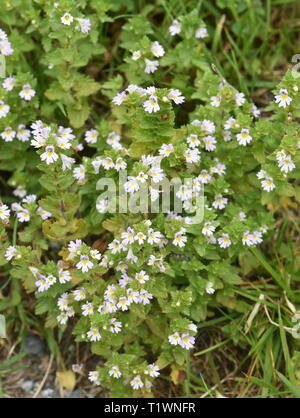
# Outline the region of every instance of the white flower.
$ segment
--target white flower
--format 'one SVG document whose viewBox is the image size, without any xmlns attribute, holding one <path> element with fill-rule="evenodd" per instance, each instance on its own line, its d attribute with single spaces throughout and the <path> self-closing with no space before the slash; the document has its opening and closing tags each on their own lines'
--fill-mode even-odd
<svg viewBox="0 0 300 418">
<path fill-rule="evenodd" d="M 219 175 L 225 174 L 226 168 L 227 167 L 223 164 L 219 163 L 215 166 L 211 167 L 211 172 L 214 173 L 215 173 Z"/>
<path fill-rule="evenodd" d="M 83 304 L 82 307 L 81 306 L 83 316 L 88 316 L 93 314 L 94 313 L 94 309 L 92 303 L 85 303 L 87 304 Z"/>
<path fill-rule="evenodd" d="M 68 317 L 67 313 L 63 312 L 61 312 L 56 318 L 58 323 L 64 325 L 66 324 L 68 320 Z"/>
<path fill-rule="evenodd" d="M 130 382 L 130 384 L 134 390 L 137 390 L 143 387 L 144 385 L 139 375 L 137 375 L 137 376 L 133 378 Z"/>
<path fill-rule="evenodd" d="M 212 282 L 208 282 L 205 289 L 207 294 L 214 294 L 215 292 L 215 288 L 214 290 L 213 284 Z"/>
<path fill-rule="evenodd" d="M 156 57 L 162 57 L 165 53 L 164 48 L 160 45 L 158 41 L 156 41 L 152 44 L 151 49 L 152 54 Z"/>
<path fill-rule="evenodd" d="M 84 140 L 88 143 L 89 143 L 93 144 L 97 142 L 98 138 L 98 133 L 95 129 L 91 129 L 91 130 L 86 131 Z"/>
<path fill-rule="evenodd" d="M 85 165 L 81 165 L 78 167 L 74 168 L 73 172 L 73 176 L 78 180 L 81 181 L 85 179 L 85 176 L 86 170 L 84 166 Z"/>
<path fill-rule="evenodd" d="M 120 92 L 122 93 L 118 93 L 112 100 L 112 101 L 114 104 L 119 106 L 125 101 L 127 96 L 126 97 L 126 92 Z"/>
<path fill-rule="evenodd" d="M 117 302 L 117 307 L 123 311 L 124 311 L 128 310 L 129 302 L 127 298 L 125 297 L 120 297 L 118 303 Z"/>
<path fill-rule="evenodd" d="M 205 144 L 205 150 L 208 151 L 212 151 L 216 149 L 216 147 L 215 145 L 217 142 L 215 138 L 216 137 L 210 136 L 206 136 L 208 137 L 204 137 L 203 140 Z"/>
<path fill-rule="evenodd" d="M 30 195 L 28 195 L 22 199 L 22 202 L 25 203 L 31 203 L 36 201 L 37 197 L 36 195 L 32 194 Z"/>
<path fill-rule="evenodd" d="M 121 252 L 122 248 L 123 250 L 123 245 L 118 241 L 120 240 L 114 239 L 110 244 L 109 242 L 108 249 L 112 250 L 112 254 L 115 254 Z"/>
<path fill-rule="evenodd" d="M 22 210 L 17 212 L 17 217 L 20 223 L 21 222 L 28 222 L 30 219 L 30 215 L 28 210 L 24 209 Z"/>
<path fill-rule="evenodd" d="M 74 299 L 74 300 L 79 301 L 84 300 L 86 297 L 86 292 L 84 288 L 82 287 L 73 291 Z"/>
<path fill-rule="evenodd" d="M 227 234 L 223 234 L 219 239 L 218 237 L 218 242 L 220 247 L 222 248 L 226 248 L 230 246 L 231 245 L 231 241 L 229 235 Z"/>
<path fill-rule="evenodd" d="M 10 107 L 10 106 L 6 104 L 1 100 L 0 101 L 0 118 L 2 118 L 7 117 L 5 116 L 9 113 Z"/>
<path fill-rule="evenodd" d="M 132 244 L 134 241 L 134 230 L 132 228 L 128 227 L 126 232 L 124 232 L 121 234 L 121 238 L 123 239 L 122 243 L 125 245 Z"/>
<path fill-rule="evenodd" d="M 224 129 L 226 130 L 230 130 L 230 129 L 234 128 L 234 127 L 236 123 L 236 119 L 232 117 L 231 117 L 228 119 L 227 120 L 224 125 Z"/>
<path fill-rule="evenodd" d="M 10 246 L 6 249 L 5 256 L 6 260 L 10 261 L 13 258 L 17 255 L 17 250 L 14 246 Z"/>
<path fill-rule="evenodd" d="M 158 366 L 154 364 L 149 364 L 151 365 L 148 365 L 145 371 L 145 374 L 155 378 L 159 376 L 159 370 L 160 370 Z"/>
<path fill-rule="evenodd" d="M 10 91 L 14 88 L 15 83 L 15 79 L 12 77 L 8 77 L 2 82 L 2 86 L 5 90 Z"/>
<path fill-rule="evenodd" d="M 159 65 L 159 61 L 155 60 L 153 60 L 145 59 L 145 73 L 150 74 L 150 73 L 154 73 L 157 69 Z"/>
<path fill-rule="evenodd" d="M 59 269 L 58 276 L 59 281 L 62 285 L 63 284 L 67 282 L 72 280 L 72 278 L 70 272 L 66 270 L 67 271 L 65 271 L 61 269 Z"/>
<path fill-rule="evenodd" d="M 210 223 L 212 222 L 205 222 L 205 223 L 202 229 L 202 234 L 208 237 L 211 237 L 213 234 L 215 230 L 215 227 Z"/>
<path fill-rule="evenodd" d="M 181 248 L 185 246 L 187 241 L 187 237 L 181 233 L 179 232 L 174 235 L 173 243 L 175 246 L 179 246 Z"/>
<path fill-rule="evenodd" d="M 259 244 L 263 242 L 262 236 L 262 232 L 260 231 L 254 231 L 252 234 L 252 240 L 254 244 Z"/>
<path fill-rule="evenodd" d="M 116 286 L 114 285 L 108 285 L 108 286 L 104 293 L 104 298 L 107 300 L 109 300 L 113 302 L 114 300 L 113 296 L 114 296 L 116 290 Z"/>
<path fill-rule="evenodd" d="M 80 28 L 81 32 L 84 33 L 88 33 L 90 31 L 91 27 L 91 22 L 89 18 L 77 18 L 76 20 L 78 21 Z"/>
<path fill-rule="evenodd" d="M 239 220 L 244 221 L 246 219 L 246 215 L 242 210 L 240 213 L 239 211 L 238 218 Z"/>
<path fill-rule="evenodd" d="M 71 258 L 72 258 L 76 255 L 80 255 L 81 251 L 82 241 L 77 239 L 76 241 L 71 241 L 68 246 L 68 249 L 70 253 Z"/>
<path fill-rule="evenodd" d="M 37 287 L 37 292 L 43 292 L 49 289 L 53 283 L 52 284 L 49 280 L 49 276 L 47 277 L 43 275 L 40 275 L 39 278 L 35 283 Z"/>
<path fill-rule="evenodd" d="M 109 375 L 112 377 L 117 379 L 121 377 L 122 373 L 121 374 L 120 370 L 118 366 L 113 366 L 109 371 Z"/>
<path fill-rule="evenodd" d="M 253 116 L 257 118 L 259 117 L 261 113 L 259 109 L 258 109 L 256 105 L 252 105 L 252 112 Z"/>
<path fill-rule="evenodd" d="M 285 159 L 286 158 L 286 154 L 284 150 L 282 150 L 276 153 L 276 158 L 279 162 Z"/>
<path fill-rule="evenodd" d="M 206 184 L 210 182 L 212 178 L 208 172 L 206 171 L 208 170 L 202 170 L 198 177 L 199 181 L 203 184 Z"/>
<path fill-rule="evenodd" d="M 216 128 L 214 123 L 212 121 L 205 119 L 200 123 L 202 129 L 208 133 L 214 133 Z M 194 124 L 196 123 L 191 123 Z M 193 122 L 195 122 L 194 120 Z"/>
<path fill-rule="evenodd" d="M 102 164 L 103 168 L 106 170 L 112 169 L 114 168 L 114 164 L 113 160 L 109 157 L 107 157 L 103 159 Z"/>
<path fill-rule="evenodd" d="M 90 341 L 93 342 L 99 341 L 101 338 L 101 336 L 99 330 L 95 328 L 91 328 L 87 333 L 87 336 Z"/>
<path fill-rule="evenodd" d="M 221 103 L 222 99 L 222 97 L 218 95 L 219 96 L 212 96 L 210 100 L 210 104 L 214 107 L 219 107 Z"/>
<path fill-rule="evenodd" d="M 125 292 L 127 293 L 128 301 L 130 305 L 133 303 L 140 303 L 140 299 L 139 292 L 135 291 L 134 291 L 130 288 Z"/>
<path fill-rule="evenodd" d="M 93 259 L 98 260 L 100 260 L 101 256 L 101 255 L 98 250 L 95 249 L 90 251 L 90 255 Z"/>
<path fill-rule="evenodd" d="M 72 371 L 75 373 L 81 373 L 83 369 L 84 365 L 82 363 L 80 364 L 72 364 Z"/>
<path fill-rule="evenodd" d="M 77 269 L 79 269 L 83 272 L 88 272 L 88 270 L 93 268 L 93 263 L 89 260 L 88 256 L 82 255 L 80 256 L 80 260 L 76 265 Z"/>
<path fill-rule="evenodd" d="M 169 92 L 168 96 L 170 100 L 174 101 L 175 104 L 181 104 L 183 103 L 185 99 L 184 96 L 182 96 L 181 92 L 177 89 L 171 89 Z"/>
<path fill-rule="evenodd" d="M 132 60 L 136 61 L 136 60 L 140 59 L 141 55 L 141 51 L 139 50 L 137 50 L 133 52 L 132 55 Z"/>
<path fill-rule="evenodd" d="M 148 178 L 148 175 L 143 172 L 139 172 L 139 173 L 136 178 L 139 182 L 144 183 L 145 183 Z"/>
<path fill-rule="evenodd" d="M 144 289 L 143 288 L 140 292 L 140 300 L 143 305 L 151 304 L 150 303 L 150 301 L 153 297 L 153 295 Z"/>
<path fill-rule="evenodd" d="M 153 96 L 150 96 L 148 100 L 144 101 L 143 106 L 145 111 L 149 113 L 156 112 L 160 110 L 160 106 L 158 104 L 157 97 L 152 95 Z"/>
<path fill-rule="evenodd" d="M 232 137 L 231 136 L 230 131 L 224 131 L 223 134 L 223 139 L 226 143 L 227 142 L 231 141 Z"/>
<path fill-rule="evenodd" d="M 161 168 L 156 166 L 153 166 L 149 171 L 149 175 L 150 175 L 153 182 L 154 183 L 156 184 L 160 182 L 165 176 L 165 174 Z"/>
<path fill-rule="evenodd" d="M 175 35 L 180 33 L 181 31 L 181 23 L 177 20 L 173 20 L 173 21 L 168 30 L 171 35 L 171 36 L 175 36 Z"/>
<path fill-rule="evenodd" d="M 128 181 L 124 183 L 124 188 L 126 192 L 132 194 L 139 190 L 140 186 L 137 179 L 135 177 L 131 176 L 129 176 L 128 179 Z"/>
<path fill-rule="evenodd" d="M 172 345 L 179 345 L 180 339 L 179 333 L 177 332 L 175 332 L 175 333 L 169 336 L 168 337 L 169 343 Z"/>
<path fill-rule="evenodd" d="M 74 158 L 69 157 L 63 154 L 60 154 L 60 155 L 62 162 L 62 170 L 65 171 L 67 169 L 72 169 L 72 165 L 76 162 Z"/>
<path fill-rule="evenodd" d="M 263 180 L 262 179 L 261 185 L 263 190 L 269 192 L 271 192 L 275 187 L 275 183 L 274 185 L 273 178 L 268 176 Z"/>
<path fill-rule="evenodd" d="M 143 165 L 147 167 L 148 166 L 152 165 L 154 161 L 154 157 L 153 157 L 150 155 L 144 156 L 146 155 L 142 155 L 141 160 Z"/>
<path fill-rule="evenodd" d="M 57 137 L 56 140 L 56 145 L 60 148 L 66 150 L 66 149 L 70 149 L 72 145 L 72 144 L 65 139 L 66 138 L 61 137 Z"/>
<path fill-rule="evenodd" d="M 127 165 L 127 164 L 120 156 L 116 161 L 114 165 L 114 168 L 118 171 L 126 169 Z"/>
<path fill-rule="evenodd" d="M 100 385 L 99 376 L 99 372 L 97 371 L 90 371 L 88 377 L 89 380 L 94 383 L 98 385 Z"/>
<path fill-rule="evenodd" d="M 216 197 L 215 195 L 215 200 L 212 204 L 212 206 L 216 209 L 220 209 L 220 210 L 224 209 L 228 202 L 228 199 L 223 197 L 222 195 L 217 195 Z"/>
<path fill-rule="evenodd" d="M 40 207 L 37 210 L 37 212 L 41 217 L 44 221 L 45 220 L 49 218 L 52 217 L 52 214 L 49 212 Z"/>
<path fill-rule="evenodd" d="M 243 105 L 246 101 L 244 93 L 242 93 L 238 92 L 240 93 L 236 93 L 234 97 L 236 103 L 239 107 Z"/>
<path fill-rule="evenodd" d="M 18 197 L 23 198 L 25 196 L 27 192 L 23 186 L 19 186 L 13 191 L 13 195 Z"/>
<path fill-rule="evenodd" d="M 0 218 L 2 221 L 7 222 L 10 215 L 10 210 L 7 205 L 3 204 L 0 204 Z"/>
<path fill-rule="evenodd" d="M 174 153 L 174 148 L 172 144 L 163 144 L 159 150 L 159 154 L 163 156 L 164 157 L 168 157 L 173 151 Z"/>
<path fill-rule="evenodd" d="M 295 168 L 295 165 L 292 160 L 290 156 L 288 154 L 285 158 L 281 159 L 278 163 L 278 165 L 283 172 L 287 173 Z"/>
<path fill-rule="evenodd" d="M 68 13 L 65 13 L 61 18 L 61 23 L 65 24 L 63 25 L 68 25 L 68 26 L 72 23 L 74 19 L 72 15 Z"/>
<path fill-rule="evenodd" d="M 21 124 L 18 126 L 17 135 L 17 139 L 21 141 L 22 142 L 27 142 L 30 138 L 30 131 L 27 129 L 25 129 L 25 125 Z"/>
<path fill-rule="evenodd" d="M 200 161 L 200 153 L 198 149 L 187 149 L 184 154 L 184 156 L 186 160 L 187 163 L 196 163 Z"/>
<path fill-rule="evenodd" d="M 198 39 L 202 39 L 208 36 L 207 29 L 204 27 L 200 27 L 196 29 L 195 36 Z"/>
<path fill-rule="evenodd" d="M 253 236 L 253 235 L 249 233 L 249 231 L 248 231 L 244 233 L 243 232 L 242 241 L 243 245 L 250 246 L 254 245 Z"/>
<path fill-rule="evenodd" d="M 256 174 L 258 179 L 264 179 L 267 175 L 266 171 L 265 170 L 261 170 Z"/>
<path fill-rule="evenodd" d="M 97 201 L 96 206 L 97 211 L 100 213 L 106 213 L 108 209 L 109 205 L 109 204 L 108 200 L 102 199 L 104 200 Z"/>
<path fill-rule="evenodd" d="M 64 128 L 63 126 L 59 126 L 58 131 L 59 136 L 60 138 L 64 138 L 67 141 L 73 140 L 75 137 L 76 136 L 72 134 L 73 130 L 70 128 Z"/>
<path fill-rule="evenodd" d="M 135 274 L 135 278 L 140 284 L 144 284 L 145 282 L 149 280 L 149 277 L 143 269 L 142 271 L 139 271 L 141 272 Z"/>
<path fill-rule="evenodd" d="M 69 294 L 67 293 L 65 293 L 61 295 L 58 300 L 57 305 L 60 310 L 67 310 L 69 306 L 68 307 L 69 301 Z"/>
<path fill-rule="evenodd" d="M 275 101 L 278 105 L 280 107 L 286 108 L 286 106 L 289 106 L 293 98 L 289 97 L 288 92 L 286 89 L 280 89 L 279 94 L 277 95 L 275 95 Z"/>
<path fill-rule="evenodd" d="M 151 227 L 148 232 L 148 240 L 147 238 L 148 243 L 152 245 L 154 244 L 158 244 L 160 241 L 162 237 L 162 235 L 160 231 L 154 231 Z"/>
<path fill-rule="evenodd" d="M 117 321 L 116 318 L 112 318 L 110 321 L 110 331 L 113 333 L 119 333 L 121 331 L 122 327 L 122 323 Z"/>
<path fill-rule="evenodd" d="M 12 54 L 14 50 L 11 47 L 11 46 L 10 42 L 6 39 L 4 40 L 0 40 L 0 53 L 5 56 L 8 56 Z"/>
<path fill-rule="evenodd" d="M 106 140 L 106 142 L 107 144 L 112 146 L 113 148 L 118 149 L 120 148 L 120 143 L 119 145 L 120 139 L 120 135 L 118 135 L 113 131 L 114 132 L 110 132 Z"/>
<path fill-rule="evenodd" d="M 190 147 L 193 148 L 198 147 L 196 146 L 200 145 L 200 140 L 199 140 L 197 135 L 193 134 L 192 134 L 187 137 L 187 142 Z"/>
<path fill-rule="evenodd" d="M 31 140 L 31 145 L 35 147 L 36 148 L 40 148 L 46 145 L 46 139 L 40 136 L 38 137 L 34 137 L 37 139 Z"/>
<path fill-rule="evenodd" d="M 12 130 L 12 128 L 11 127 L 7 127 L 1 134 L 2 139 L 6 142 L 12 142 L 16 134 L 16 132 Z"/>
<path fill-rule="evenodd" d="M 54 147 L 50 145 L 45 148 L 45 152 L 44 153 L 40 155 L 41 160 L 46 162 L 47 166 L 48 165 L 55 162 L 59 157 L 57 153 L 55 153 L 55 149 Z"/>
<path fill-rule="evenodd" d="M 138 232 L 135 236 L 135 240 L 139 241 L 138 242 L 138 244 L 142 245 L 144 242 L 146 238 L 145 234 L 141 233 L 143 232 Z"/>
<path fill-rule="evenodd" d="M 188 349 L 192 348 L 195 342 L 195 338 L 194 337 L 189 335 L 188 333 L 185 333 L 181 335 L 181 337 L 179 341 L 179 345 L 184 348 L 188 350 Z"/>
<path fill-rule="evenodd" d="M 27 101 L 29 101 L 34 97 L 36 93 L 35 90 L 32 89 L 30 84 L 27 84 L 23 85 L 22 89 L 19 94 L 20 97 Z"/>
<path fill-rule="evenodd" d="M 237 140 L 239 144 L 245 146 L 252 141 L 253 138 L 251 137 L 249 133 L 249 129 L 243 128 L 240 133 L 236 135 Z"/>
<path fill-rule="evenodd" d="M 176 196 L 183 201 L 185 201 L 191 199 L 192 195 L 192 189 L 190 188 L 186 185 L 181 185 L 176 193 Z"/>
</svg>

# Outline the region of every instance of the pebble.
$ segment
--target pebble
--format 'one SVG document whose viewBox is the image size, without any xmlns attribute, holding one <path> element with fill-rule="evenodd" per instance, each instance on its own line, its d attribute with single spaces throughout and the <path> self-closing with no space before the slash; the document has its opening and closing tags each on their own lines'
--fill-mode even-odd
<svg viewBox="0 0 300 418">
<path fill-rule="evenodd" d="M 27 333 L 25 337 L 24 344 L 24 351 L 28 354 L 33 354 L 41 357 L 45 355 L 47 352 L 46 344 L 45 343 L 40 337 L 36 335 L 31 333 Z"/>
</svg>

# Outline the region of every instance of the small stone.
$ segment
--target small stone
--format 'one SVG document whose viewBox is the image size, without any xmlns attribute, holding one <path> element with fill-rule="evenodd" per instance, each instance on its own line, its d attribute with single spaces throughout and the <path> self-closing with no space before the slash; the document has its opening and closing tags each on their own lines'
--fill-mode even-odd
<svg viewBox="0 0 300 418">
<path fill-rule="evenodd" d="M 43 357 L 47 352 L 46 345 L 44 341 L 38 336 L 34 334 L 30 333 L 27 333 L 25 337 L 24 346 L 24 351 L 28 354 L 32 354 Z"/>
<path fill-rule="evenodd" d="M 25 393 L 30 394 L 33 388 L 34 384 L 34 382 L 30 380 L 27 380 L 23 382 L 20 385 L 21 388 Z"/>
<path fill-rule="evenodd" d="M 54 389 L 48 388 L 50 389 L 44 389 L 42 392 L 42 397 L 45 398 L 58 398 L 59 396 L 58 397 L 58 392 Z"/>
</svg>

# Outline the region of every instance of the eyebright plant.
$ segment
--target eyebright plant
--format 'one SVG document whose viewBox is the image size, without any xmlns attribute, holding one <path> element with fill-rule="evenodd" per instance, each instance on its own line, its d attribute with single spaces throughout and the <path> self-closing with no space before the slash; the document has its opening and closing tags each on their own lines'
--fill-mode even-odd
<svg viewBox="0 0 300 418">
<path fill-rule="evenodd" d="M 99 356 L 99 367 L 88 372 L 88 378 L 96 384 L 109 389 L 112 396 L 151 396 L 154 381 L 161 372 L 170 373 L 175 383 L 196 343 L 197 325 L 222 307 L 244 313 L 249 311 L 250 305 L 237 294 L 243 282 L 243 264 L 252 251 L 274 234 L 274 214 L 284 199 L 295 197 L 299 202 L 299 145 L 300 83 L 289 71 L 274 92 L 274 100 L 262 111 L 211 68 L 205 54 L 209 31 L 196 12 L 178 17 L 162 29 L 166 39 L 155 39 L 152 26 L 144 16 L 131 17 L 124 25 L 120 37 L 123 62 L 101 86 L 94 66 L 104 66 L 106 45 L 99 43 L 98 34 L 123 2 L 71 1 L 28 1 L 23 9 L 18 0 L 4 7 L 0 37 L 0 52 L 7 57 L 7 76 L 2 80 L 0 92 L 0 170 L 10 173 L 0 204 L 1 263 L 10 276 L 21 281 L 28 292 L 34 292 L 36 299 L 36 314 L 45 316 L 45 326 L 64 330 L 70 325 L 76 341 L 90 343 L 92 352 Z M 161 196 L 160 181 L 177 178 L 183 181 L 179 188 L 170 188 L 171 202 L 175 194 L 184 208 L 177 214 L 171 207 L 169 213 L 145 211 L 142 204 L 137 211 L 122 211 L 118 205 L 112 213 L 109 199 L 100 199 L 96 184 L 104 177 L 115 181 L 117 193 L 138 201 L 140 191 L 147 186 L 147 203 L 156 203 L 159 209 Z M 190 210 L 201 190 L 204 190 L 204 219 L 194 224 Z M 13 18 L 16 7 L 21 15 L 18 22 Z M 125 183 L 118 183 L 121 173 L 126 173 Z M 289 294 L 290 286 L 282 281 L 282 288 Z M 35 63 L 30 63 L 30 53 L 35 57 Z"/>
</svg>

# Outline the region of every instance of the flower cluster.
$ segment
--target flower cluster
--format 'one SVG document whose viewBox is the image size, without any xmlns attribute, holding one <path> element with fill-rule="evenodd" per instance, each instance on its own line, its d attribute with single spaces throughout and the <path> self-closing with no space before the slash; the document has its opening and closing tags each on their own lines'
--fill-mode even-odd
<svg viewBox="0 0 300 418">
<path fill-rule="evenodd" d="M 70 26 L 73 22 L 77 22 L 79 28 L 82 33 L 87 33 L 90 31 L 91 27 L 91 22 L 89 18 L 75 18 L 69 13 L 65 13 L 61 18 L 61 23 L 67 26 Z"/>
</svg>

